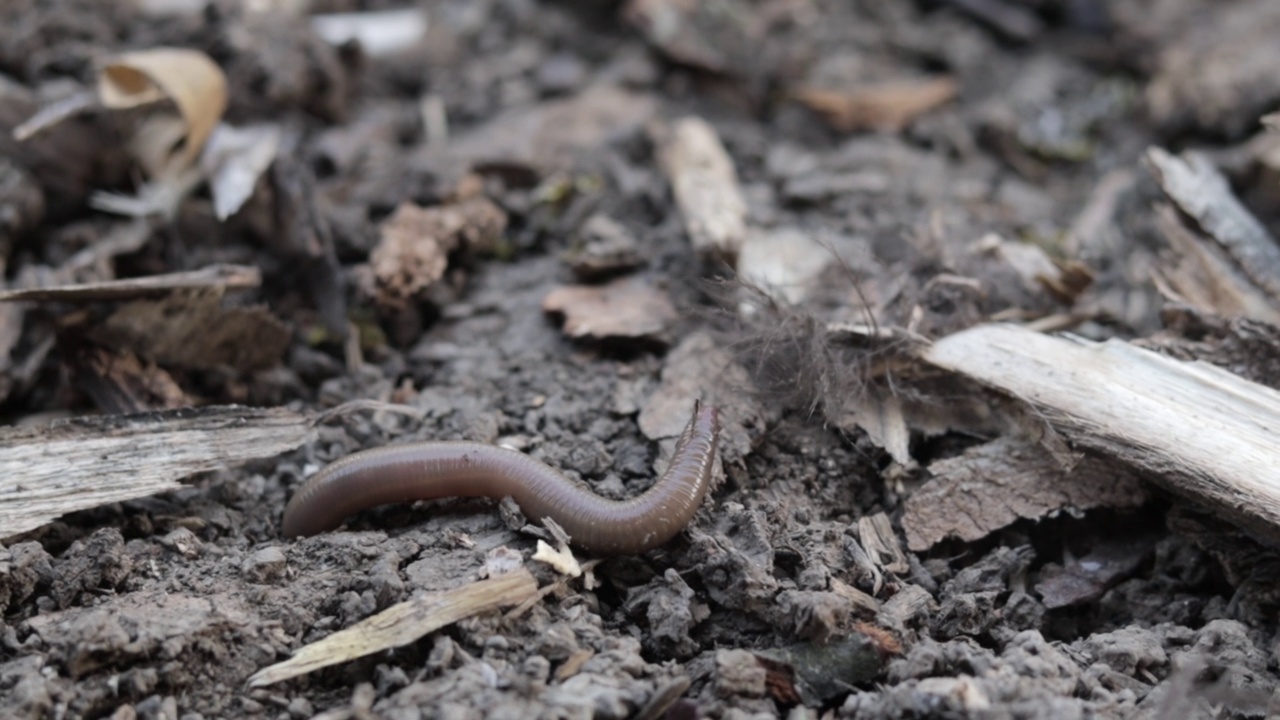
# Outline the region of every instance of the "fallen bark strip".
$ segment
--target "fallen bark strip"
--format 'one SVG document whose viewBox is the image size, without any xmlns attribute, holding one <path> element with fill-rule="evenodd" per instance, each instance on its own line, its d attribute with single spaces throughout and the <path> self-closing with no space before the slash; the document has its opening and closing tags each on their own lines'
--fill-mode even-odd
<svg viewBox="0 0 1280 720">
<path fill-rule="evenodd" d="M 985 325 L 944 337 L 923 353 L 924 359 L 936 365 L 960 373 L 1028 402 L 1075 445 L 1127 463 L 1170 490 L 1206 506 L 1264 540 L 1280 545 L 1280 393 L 1211 365 L 1174 360 L 1115 339 L 1103 343 L 1053 337 L 1010 325 Z"/>
<path fill-rule="evenodd" d="M 194 474 L 278 455 L 300 447 L 311 436 L 311 418 L 285 409 L 260 409 L 226 406 L 120 416 L 92 417 L 58 421 L 46 426 L 0 429 L 0 540 L 32 530 L 67 513 L 181 488 L 180 480 Z"/>
<path fill-rule="evenodd" d="M 52 287 L 0 290 L 0 302 L 26 301 L 93 302 L 108 300 L 125 300 L 169 294 L 178 290 L 211 289 L 221 290 L 253 288 L 261 285 L 261 271 L 257 267 L 225 264 L 218 264 L 195 270 L 124 279 L 62 285 Z"/>
<path fill-rule="evenodd" d="M 527 568 L 521 567 L 498 577 L 473 582 L 447 591 L 416 597 L 392 606 L 348 628 L 336 632 L 320 640 L 302 647 L 288 660 L 263 668 L 248 679 L 248 688 L 257 688 L 299 676 L 326 667 L 384 650 L 407 645 L 430 633 L 468 617 L 507 606 L 517 605 L 538 593 L 537 582 Z"/>
</svg>

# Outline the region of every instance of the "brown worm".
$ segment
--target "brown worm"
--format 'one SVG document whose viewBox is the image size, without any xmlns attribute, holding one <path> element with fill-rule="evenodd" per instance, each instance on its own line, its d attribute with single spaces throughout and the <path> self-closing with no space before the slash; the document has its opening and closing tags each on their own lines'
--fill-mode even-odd
<svg viewBox="0 0 1280 720">
<path fill-rule="evenodd" d="M 603 498 L 582 487 L 549 466 L 522 453 L 495 446 L 469 442 L 429 442 L 365 450 L 340 459 L 309 478 L 289 502 L 283 517 L 283 533 L 290 537 L 310 535 L 336 528 L 350 514 L 383 504 L 450 497 L 513 497 L 523 513 L 534 523 L 550 517 L 568 533 L 573 543 L 592 553 L 604 555 L 638 554 L 665 543 L 688 525 L 709 489 L 719 433 L 718 410 L 695 403 L 693 416 L 680 437 L 668 469 L 650 489 L 638 496 L 621 502 Z"/>
</svg>

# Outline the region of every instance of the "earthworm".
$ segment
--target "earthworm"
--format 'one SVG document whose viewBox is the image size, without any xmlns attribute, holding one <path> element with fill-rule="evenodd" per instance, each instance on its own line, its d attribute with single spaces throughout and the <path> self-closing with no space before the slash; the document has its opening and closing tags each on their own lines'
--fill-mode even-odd
<svg viewBox="0 0 1280 720">
<path fill-rule="evenodd" d="M 711 480 L 719 433 L 718 409 L 695 402 L 692 418 L 678 440 L 669 468 L 649 490 L 629 500 L 615 501 L 594 494 L 547 465 L 517 451 L 475 442 L 426 442 L 365 450 L 335 461 L 308 479 L 288 503 L 283 518 L 283 534 L 289 537 L 306 536 L 336 528 L 350 514 L 383 504 L 450 497 L 512 497 L 526 517 L 535 523 L 550 517 L 566 531 L 575 545 L 598 555 L 638 554 L 665 543 L 688 525 L 707 493 Z"/>
</svg>

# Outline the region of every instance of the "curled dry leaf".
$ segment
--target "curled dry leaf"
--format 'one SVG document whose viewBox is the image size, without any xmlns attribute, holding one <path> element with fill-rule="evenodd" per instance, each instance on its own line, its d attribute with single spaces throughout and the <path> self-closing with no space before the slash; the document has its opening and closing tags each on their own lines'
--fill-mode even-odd
<svg viewBox="0 0 1280 720">
<path fill-rule="evenodd" d="M 958 94 L 959 84 L 952 78 L 945 77 L 926 80 L 902 80 L 845 91 L 802 88 L 794 94 L 797 100 L 822 116 L 835 129 L 845 132 L 869 130 L 900 131 L 917 117 L 953 99 Z"/>
<path fill-rule="evenodd" d="M 167 99 L 172 100 L 186 125 L 186 141 L 178 155 L 187 164 L 193 162 L 226 109 L 228 93 L 226 77 L 216 63 L 204 53 L 190 49 L 161 47 L 117 56 L 106 62 L 99 76 L 98 90 L 100 101 L 108 108 L 131 108 Z"/>
<path fill-rule="evenodd" d="M 1050 452 L 1039 445 L 1021 438 L 1005 437 L 968 450 L 959 456 L 936 461 L 928 467 L 933 478 L 909 497 L 905 504 L 902 525 L 911 551 L 922 551 L 950 536 L 972 542 L 1021 518 L 1038 519 L 1063 510 L 1082 510 L 1099 507 L 1132 508 L 1144 503 L 1148 496 L 1136 476 L 1108 462 L 1086 457 L 1073 468 L 1063 467 Z"/>
</svg>

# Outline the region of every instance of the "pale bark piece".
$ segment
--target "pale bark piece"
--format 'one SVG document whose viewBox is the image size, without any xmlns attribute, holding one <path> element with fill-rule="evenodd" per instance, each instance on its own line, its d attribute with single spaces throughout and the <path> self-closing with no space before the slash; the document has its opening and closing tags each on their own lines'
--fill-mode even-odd
<svg viewBox="0 0 1280 720">
<path fill-rule="evenodd" d="M 428 27 L 428 17 L 424 8 L 411 7 L 400 9 L 311 15 L 309 19 L 312 28 L 323 40 L 338 47 L 351 42 L 358 42 L 363 53 L 370 57 L 378 58 L 393 55 L 411 48 L 424 40 Z"/>
<path fill-rule="evenodd" d="M 660 163 L 671 185 L 675 199 L 683 218 L 686 231 L 695 250 L 700 254 L 735 262 L 746 235 L 746 205 L 738 180 L 735 166 L 714 129 L 700 118 L 688 117 L 677 121 L 669 128 L 656 130 Z"/>
<path fill-rule="evenodd" d="M 1228 520 L 1267 541 L 1280 544 L 1280 482 L 1275 475 L 1280 463 L 1280 446 L 1276 441 L 1276 428 L 1280 428 L 1280 393 L 1211 365 L 1171 359 L 1117 340 L 1100 343 L 1047 336 L 1010 325 L 985 325 L 944 337 L 923 353 L 924 359 L 938 366 L 961 373 L 1028 403 L 1074 445 L 1123 462 L 1174 492 L 1210 508 Z"/>
<path fill-rule="evenodd" d="M 910 434 L 902 398 L 889 389 L 869 385 L 855 404 L 845 408 L 839 419 L 839 425 L 845 429 L 861 428 L 872 442 L 886 451 L 895 462 L 906 468 L 914 468 L 916 464 L 910 453 Z"/>
<path fill-rule="evenodd" d="M 959 456 L 932 463 L 928 469 L 933 478 L 907 498 L 901 523 L 911 550 L 920 552 L 949 537 L 973 542 L 1020 519 L 1040 519 L 1057 511 L 1137 507 L 1147 500 L 1147 495 L 1136 475 L 1110 461 L 1084 457 L 1073 468 L 1064 467 L 1047 449 L 1024 438 L 1007 436 L 968 450 Z"/>
<path fill-rule="evenodd" d="M 691 335 L 669 352 L 658 389 L 651 395 L 641 411 L 638 420 L 641 431 L 651 440 L 673 439 L 681 433 L 691 417 L 694 402 L 698 399 L 719 409 L 721 422 L 720 455 L 723 460 L 734 462 L 746 455 L 762 437 L 766 423 L 766 411 L 761 402 L 751 394 L 753 386 L 747 372 L 707 334 L 699 332 Z"/>
<path fill-rule="evenodd" d="M 522 603 L 538 593 L 537 582 L 526 567 L 496 577 L 469 583 L 451 590 L 418 597 L 399 603 L 356 624 L 301 648 L 288 660 L 263 668 L 248 679 L 248 687 L 253 688 L 266 686 L 320 669 L 378 652 L 410 644 L 430 633 L 471 616 Z"/>
<path fill-rule="evenodd" d="M 959 92 L 959 84 L 952 78 L 942 77 L 922 80 L 902 80 L 843 91 L 812 88 L 804 88 L 796 91 L 796 99 L 807 107 L 821 115 L 833 128 L 842 132 L 877 130 L 888 132 L 900 132 L 918 117 L 954 99 Z"/>
<path fill-rule="evenodd" d="M 1195 153 L 1185 153 L 1182 157 L 1173 156 L 1162 149 L 1153 147 L 1147 151 L 1146 161 L 1165 193 L 1233 258 L 1250 280 L 1272 297 L 1280 300 L 1280 247 L 1262 224 L 1240 203 L 1223 175 L 1204 157 Z"/>
<path fill-rule="evenodd" d="M 199 473 L 238 465 L 251 460 L 272 457 L 298 448 L 311 436 L 310 418 L 284 409 L 263 410 L 233 407 L 210 407 L 141 415 L 82 418 L 39 427 L 7 428 L 0 430 L 0 538 L 6 538 L 35 529 L 67 513 L 182 488 L 181 479 Z"/>
<path fill-rule="evenodd" d="M 800 230 L 793 228 L 780 228 L 775 230 L 749 232 L 742 246 L 737 265 L 738 274 L 746 281 L 759 287 L 775 299 L 794 306 L 802 303 L 815 288 L 817 279 L 836 257 L 834 251 Z"/>
<path fill-rule="evenodd" d="M 14 301 L 89 302 L 112 300 L 127 300 L 164 295 L 177 290 L 208 289 L 245 289 L 261 286 L 261 271 L 257 267 L 219 264 L 196 270 L 133 278 L 45 287 L 0 290 L 0 302 Z"/>
<path fill-rule="evenodd" d="M 640 339 L 665 342 L 665 335 L 678 316 L 666 291 L 641 278 L 625 277 L 601 286 L 561 286 L 550 291 L 541 302 L 544 312 L 564 316 L 564 334 L 574 338 L 617 339 Z"/>
</svg>

